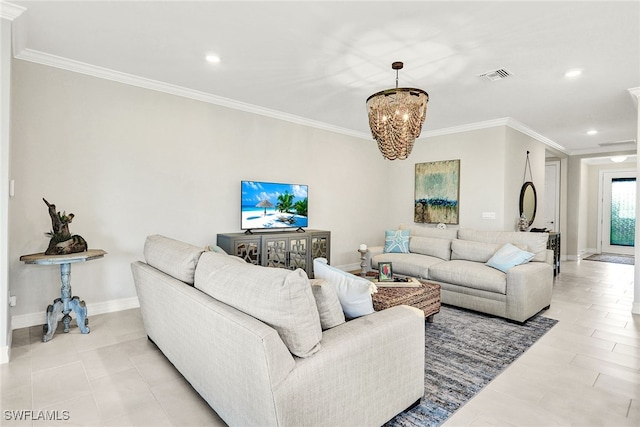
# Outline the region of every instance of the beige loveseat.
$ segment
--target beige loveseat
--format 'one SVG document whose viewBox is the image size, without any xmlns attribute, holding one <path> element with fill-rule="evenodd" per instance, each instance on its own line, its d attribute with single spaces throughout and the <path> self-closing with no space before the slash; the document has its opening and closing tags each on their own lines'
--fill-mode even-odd
<svg viewBox="0 0 640 427">
<path fill-rule="evenodd" d="M 232 426 L 379 426 L 420 399 L 424 391 L 424 360 L 425 338 L 423 313 L 411 307 L 399 306 L 355 319 L 322 331 L 313 291 L 305 272 L 263 267 L 247 264 L 239 258 L 212 252 L 155 234 L 147 238 L 144 249 L 145 262 L 133 262 L 132 270 L 147 335 L 225 422 Z"/>
<path fill-rule="evenodd" d="M 550 305 L 553 286 L 553 252 L 547 249 L 548 233 L 538 233 L 497 231 L 485 231 L 469 229 L 442 229 L 401 225 L 398 229 L 409 230 L 409 253 L 384 253 L 383 246 L 369 247 L 367 265 L 371 269 L 378 269 L 379 262 L 391 262 L 393 273 L 421 278 L 429 279 L 441 285 L 441 299 L 443 303 L 502 317 L 519 322 L 525 321 Z M 511 268 L 504 272 L 485 264 L 506 242 L 535 255 L 530 262 Z"/>
</svg>

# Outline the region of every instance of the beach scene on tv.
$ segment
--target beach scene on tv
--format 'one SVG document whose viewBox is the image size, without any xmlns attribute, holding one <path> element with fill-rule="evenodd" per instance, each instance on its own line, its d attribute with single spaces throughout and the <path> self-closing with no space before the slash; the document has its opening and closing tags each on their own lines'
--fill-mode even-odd
<svg viewBox="0 0 640 427">
<path fill-rule="evenodd" d="M 283 228 L 308 227 L 308 214 L 307 210 L 308 202 L 308 185 L 271 183 L 252 181 L 242 181 L 241 228 L 245 230 L 250 229 Z"/>
</svg>

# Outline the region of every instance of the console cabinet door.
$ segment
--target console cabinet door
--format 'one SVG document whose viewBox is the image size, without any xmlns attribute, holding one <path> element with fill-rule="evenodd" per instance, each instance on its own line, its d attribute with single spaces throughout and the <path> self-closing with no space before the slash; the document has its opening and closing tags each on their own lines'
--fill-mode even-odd
<svg viewBox="0 0 640 427">
<path fill-rule="evenodd" d="M 305 237 L 293 237 L 289 239 L 289 251 L 288 268 L 294 270 L 298 268 L 302 269 L 307 271 L 308 263 L 308 255 L 309 239 L 306 235 Z"/>
<path fill-rule="evenodd" d="M 263 239 L 263 253 L 265 254 L 264 259 L 263 266 L 278 268 L 287 268 L 288 264 L 287 260 L 288 256 L 288 238 L 277 238 L 271 237 Z"/>
<path fill-rule="evenodd" d="M 252 264 L 259 265 L 261 264 L 261 241 L 260 236 L 248 237 L 244 234 L 240 235 L 223 235 L 219 234 L 217 238 L 217 245 L 219 246 L 229 254 L 237 256 Z"/>
<path fill-rule="evenodd" d="M 292 237 L 286 236 L 279 236 L 269 237 L 263 236 L 263 245 L 264 261 L 263 265 L 268 267 L 285 268 L 293 270 L 300 268 L 306 271 L 308 263 L 307 255 L 309 238 L 306 236 L 296 236 Z"/>
<path fill-rule="evenodd" d="M 330 232 L 315 232 L 309 236 L 311 241 L 309 254 L 310 252 L 309 267 L 307 273 L 310 278 L 314 278 L 313 265 L 313 260 L 316 258 L 326 258 L 329 263 L 330 261 Z"/>
</svg>

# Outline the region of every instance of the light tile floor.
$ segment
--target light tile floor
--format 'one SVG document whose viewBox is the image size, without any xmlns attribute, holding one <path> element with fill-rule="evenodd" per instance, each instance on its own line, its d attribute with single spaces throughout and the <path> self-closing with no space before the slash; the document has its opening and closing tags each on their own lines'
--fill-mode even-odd
<svg viewBox="0 0 640 427">
<path fill-rule="evenodd" d="M 640 315 L 632 315 L 634 266 L 582 260 L 578 262 L 562 262 L 561 273 L 555 280 L 551 308 L 543 315 L 559 320 L 558 324 L 537 342 L 522 356 L 447 421 L 443 426 L 640 426 Z"/>
<path fill-rule="evenodd" d="M 561 321 L 521 357 L 446 422 L 446 426 L 640 426 L 640 316 L 630 314 L 633 297 L 633 266 L 587 261 L 562 263 L 562 273 L 555 279 L 552 306 L 544 315 Z M 68 335 L 58 331 L 51 342 L 41 343 L 42 326 L 14 330 L 11 362 L 0 366 L 0 426 L 220 426 L 224 424 L 156 348 L 145 337 L 139 309 L 90 316 L 91 333 L 83 336 L 74 326 Z M 59 420 L 15 420 L 18 415 L 49 416 Z"/>
</svg>

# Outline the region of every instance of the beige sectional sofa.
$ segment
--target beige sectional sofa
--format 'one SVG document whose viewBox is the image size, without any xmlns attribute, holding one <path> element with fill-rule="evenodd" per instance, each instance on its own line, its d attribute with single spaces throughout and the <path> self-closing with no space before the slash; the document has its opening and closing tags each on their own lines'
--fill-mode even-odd
<svg viewBox="0 0 640 427">
<path fill-rule="evenodd" d="M 419 310 L 403 305 L 344 322 L 344 317 L 328 326 L 321 322 L 319 313 L 326 309 L 319 304 L 315 288 L 325 282 L 311 284 L 305 272 L 263 267 L 248 264 L 239 258 L 212 252 L 155 234 L 147 238 L 144 249 L 145 262 L 137 261 L 131 265 L 147 335 L 225 422 L 232 426 L 379 426 L 419 400 L 424 393 L 424 314 Z"/>
<path fill-rule="evenodd" d="M 377 270 L 379 262 L 392 262 L 393 273 L 432 280 L 441 285 L 442 303 L 495 315 L 522 323 L 550 305 L 553 285 L 553 252 L 547 249 L 548 233 L 537 233 L 475 230 L 471 229 L 443 229 L 400 225 L 399 230 L 409 230 L 409 242 L 408 253 L 384 253 L 383 246 L 370 247 L 367 256 L 367 267 Z M 510 268 L 504 272 L 485 264 L 507 243 L 534 255 L 530 262 Z"/>
</svg>

